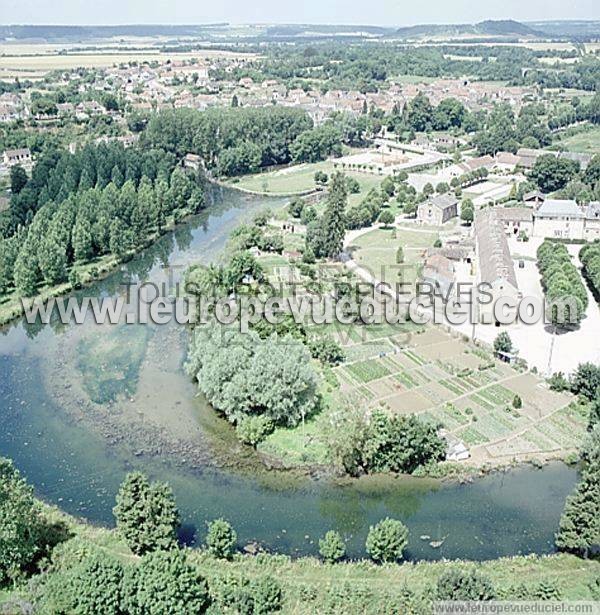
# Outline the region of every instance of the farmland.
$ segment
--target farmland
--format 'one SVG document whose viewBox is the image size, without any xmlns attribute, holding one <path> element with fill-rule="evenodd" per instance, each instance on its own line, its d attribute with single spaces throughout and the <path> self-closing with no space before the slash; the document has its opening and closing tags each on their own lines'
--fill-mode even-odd
<svg viewBox="0 0 600 615">
<path fill-rule="evenodd" d="M 585 428 L 585 409 L 578 406 L 569 395 L 551 392 L 541 380 L 531 373 L 524 373 L 497 361 L 484 351 L 437 328 L 392 331 L 380 327 L 379 333 L 370 333 L 359 342 L 357 333 L 339 332 L 338 339 L 345 347 L 347 362 L 333 370 L 340 384 L 340 393 L 349 398 L 359 398 L 370 407 L 380 407 L 391 413 L 409 414 L 416 413 L 426 420 L 441 424 L 447 432 L 461 440 L 470 448 L 473 463 L 505 463 L 515 459 L 561 456 L 576 449 Z M 515 397 L 521 400 L 521 407 L 514 403 Z"/>
</svg>

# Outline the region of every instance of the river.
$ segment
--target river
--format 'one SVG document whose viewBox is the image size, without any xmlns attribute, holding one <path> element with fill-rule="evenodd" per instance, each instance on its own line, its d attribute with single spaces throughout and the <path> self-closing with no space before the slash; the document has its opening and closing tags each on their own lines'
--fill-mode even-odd
<svg viewBox="0 0 600 615">
<path fill-rule="evenodd" d="M 315 480 L 286 473 L 258 469 L 253 451 L 239 445 L 230 430 L 198 396 L 182 369 L 188 333 L 185 327 L 174 325 L 63 325 L 31 326 L 19 321 L 0 331 L 0 454 L 14 460 L 41 498 L 93 523 L 111 525 L 115 493 L 127 470 L 141 469 L 154 479 L 167 480 L 173 488 L 184 520 L 182 538 L 202 542 L 206 521 L 223 515 L 235 526 L 241 545 L 255 540 L 269 548 L 293 555 L 316 553 L 318 538 L 330 528 L 344 533 L 350 557 L 361 557 L 368 527 L 386 515 L 404 520 L 410 532 L 408 559 L 464 558 L 477 560 L 520 554 L 554 552 L 553 538 L 564 502 L 578 478 L 575 470 L 557 462 L 541 469 L 525 468 L 490 475 L 465 485 L 410 478 L 368 477 L 353 481 Z M 271 201 L 212 186 L 207 210 L 167 235 L 115 273 L 85 291 L 88 296 L 112 296 L 125 293 L 123 282 L 134 280 L 165 281 L 170 267 L 178 274 L 190 263 L 217 261 L 233 228 Z"/>
</svg>

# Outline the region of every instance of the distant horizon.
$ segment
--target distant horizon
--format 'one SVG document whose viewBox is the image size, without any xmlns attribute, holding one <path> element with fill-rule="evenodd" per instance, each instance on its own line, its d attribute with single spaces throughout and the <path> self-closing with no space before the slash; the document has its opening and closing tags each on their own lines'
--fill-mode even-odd
<svg viewBox="0 0 600 615">
<path fill-rule="evenodd" d="M 409 6 L 396 0 L 382 0 L 368 5 L 361 0 L 306 0 L 302 3 L 283 3 L 278 0 L 260 0 L 250 3 L 239 0 L 223 0 L 219 3 L 198 3 L 192 0 L 100 0 L 90 3 L 79 0 L 55 0 L 51 3 L 40 0 L 2 0 L 2 21 L 10 25 L 82 26 L 171 25 L 183 26 L 227 23 L 231 25 L 336 25 L 352 26 L 407 27 L 418 25 L 470 24 L 488 20 L 498 21 L 511 19 L 520 22 L 543 21 L 589 21 L 600 20 L 600 7 L 596 0 L 531 0 L 525 3 L 521 0 L 485 1 L 474 5 L 472 0 L 422 0 Z"/>
<path fill-rule="evenodd" d="M 485 18 L 470 21 L 466 20 L 448 21 L 425 21 L 410 23 L 399 23 L 384 25 L 379 23 L 357 22 L 301 21 L 257 21 L 253 22 L 249 21 L 239 22 L 227 20 L 219 21 L 191 22 L 169 22 L 153 21 L 106 23 L 95 23 L 33 22 L 0 22 L 0 27 L 92 27 L 96 28 L 111 27 L 148 26 L 180 27 L 185 26 L 191 27 L 198 26 L 261 26 L 265 25 L 292 26 L 311 26 L 372 27 L 392 29 L 425 25 L 472 25 L 487 21 L 494 22 L 505 22 L 512 21 L 525 24 L 530 23 L 569 23 L 596 22 L 600 21 L 600 16 L 587 18 L 555 18 L 533 19 L 497 18 Z"/>
</svg>

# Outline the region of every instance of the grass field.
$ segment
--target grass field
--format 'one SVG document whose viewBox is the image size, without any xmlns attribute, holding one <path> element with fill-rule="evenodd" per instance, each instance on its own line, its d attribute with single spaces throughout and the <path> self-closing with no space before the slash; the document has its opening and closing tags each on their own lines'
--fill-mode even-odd
<svg viewBox="0 0 600 615">
<path fill-rule="evenodd" d="M 561 148 L 569 151 L 594 154 L 600 153 L 600 128 L 594 128 L 588 131 L 579 133 L 561 140 L 558 144 Z"/>
<path fill-rule="evenodd" d="M 305 192 L 315 188 L 314 173 L 321 170 L 329 175 L 335 170 L 331 160 L 308 164 L 301 164 L 269 172 L 243 176 L 231 182 L 233 186 L 246 190 L 274 195 L 285 195 Z M 359 181 L 360 189 L 359 194 L 350 194 L 348 200 L 349 207 L 360 201 L 371 188 L 379 186 L 384 177 L 363 173 L 355 173 L 349 172 L 345 174 Z"/>
<path fill-rule="evenodd" d="M 438 234 L 434 232 L 426 232 L 397 229 L 387 229 L 381 228 L 369 232 L 356 238 L 350 245 L 353 257 L 357 264 L 368 269 L 376 278 L 389 283 L 395 283 L 400 281 L 411 284 L 417 279 L 419 269 L 423 262 L 423 255 L 425 250 L 433 245 Z M 404 253 L 404 262 L 401 266 L 396 263 L 396 254 L 399 246 L 402 246 Z"/>
</svg>

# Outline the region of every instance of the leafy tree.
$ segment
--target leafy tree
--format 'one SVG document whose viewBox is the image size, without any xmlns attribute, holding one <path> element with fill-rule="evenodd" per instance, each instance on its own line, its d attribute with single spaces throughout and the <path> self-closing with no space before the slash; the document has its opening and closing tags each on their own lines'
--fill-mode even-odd
<svg viewBox="0 0 600 615">
<path fill-rule="evenodd" d="M 291 216 L 295 218 L 300 218 L 300 217 L 305 206 L 305 202 L 302 198 L 298 197 L 294 197 L 288 205 L 288 211 Z"/>
<path fill-rule="evenodd" d="M 408 103 L 407 119 L 411 128 L 418 132 L 425 132 L 430 129 L 433 118 L 433 108 L 427 96 L 420 92 Z"/>
<path fill-rule="evenodd" d="M 467 224 L 471 224 L 474 219 L 474 208 L 473 203 L 470 199 L 466 199 L 462 202 L 461 209 L 461 220 Z"/>
<path fill-rule="evenodd" d="M 237 540 L 237 534 L 229 522 L 221 518 L 212 521 L 208 525 L 208 530 L 206 538 L 206 543 L 208 551 L 216 557 L 222 559 L 229 559 L 233 553 Z"/>
<path fill-rule="evenodd" d="M 450 568 L 443 573 L 439 578 L 437 584 L 437 600 L 464 601 L 487 601 L 494 600 L 496 596 L 496 592 L 490 579 L 486 576 L 473 569 L 466 570 L 461 568 Z"/>
<path fill-rule="evenodd" d="M 132 615 L 168 613 L 174 615 L 187 615 L 191 613 L 204 613 L 209 603 L 209 599 L 207 583 L 194 565 L 188 563 L 185 551 L 174 550 L 170 551 L 150 553 L 145 555 L 137 567 L 132 567 L 126 571 L 123 587 L 123 610 Z"/>
<path fill-rule="evenodd" d="M 347 192 L 350 194 L 358 194 L 360 191 L 360 184 L 355 178 L 348 176 L 346 178 L 346 184 Z"/>
<path fill-rule="evenodd" d="M 379 221 L 384 227 L 388 227 L 392 225 L 394 223 L 395 219 L 395 218 L 392 212 L 388 209 L 385 210 L 380 213 L 379 217 Z"/>
<path fill-rule="evenodd" d="M 314 175 L 314 180 L 317 185 L 322 185 L 322 186 L 327 184 L 329 179 L 327 174 L 321 170 L 317 170 Z"/>
<path fill-rule="evenodd" d="M 509 353 L 513 352 L 513 346 L 511 338 L 507 332 L 502 332 L 495 338 L 493 346 L 496 353 L 502 352 L 505 353 Z"/>
<path fill-rule="evenodd" d="M 155 482 L 151 484 L 146 477 L 139 472 L 132 472 L 127 475 L 118 492 L 114 512 L 118 532 L 124 539 L 135 554 L 140 555 L 153 551 L 171 549 L 177 545 L 177 533 L 180 523 L 179 515 L 172 492 L 166 483 Z"/>
<path fill-rule="evenodd" d="M 571 379 L 571 389 L 575 394 L 584 396 L 591 400 L 596 398 L 600 390 L 600 366 L 594 364 L 590 362 L 586 362 L 578 365 Z"/>
<path fill-rule="evenodd" d="M 512 402 L 513 408 L 518 409 L 520 409 L 522 406 L 522 400 L 520 396 L 519 395 L 515 395 Z"/>
<path fill-rule="evenodd" d="M 31 565 L 40 550 L 39 543 L 42 523 L 33 496 L 33 490 L 21 476 L 19 472 L 9 460 L 0 458 L 0 587 L 4 585 L 11 580 L 15 580 L 27 566 Z"/>
<path fill-rule="evenodd" d="M 408 529 L 401 521 L 389 518 L 385 518 L 374 526 L 370 527 L 366 542 L 366 551 L 375 562 L 392 562 L 401 559 L 408 540 Z"/>
<path fill-rule="evenodd" d="M 340 345 L 333 339 L 329 337 L 321 337 L 310 340 L 308 346 L 312 357 L 318 359 L 321 363 L 334 366 L 343 362 L 345 355 Z"/>
<path fill-rule="evenodd" d="M 564 510 L 559 523 L 559 529 L 556 535 L 556 544 L 559 549 L 581 554 L 587 557 L 590 550 L 600 544 L 600 460 L 600 455 L 596 455 L 596 460 L 583 470 L 581 478 L 572 495 L 567 498 Z"/>
<path fill-rule="evenodd" d="M 295 162 L 306 162 L 313 163 L 325 159 L 330 156 L 341 156 L 342 150 L 341 139 L 341 135 L 338 129 L 330 123 L 326 123 L 322 125 L 306 131 L 297 136 L 295 140 L 290 144 L 290 151 L 292 158 Z"/>
<path fill-rule="evenodd" d="M 592 402 L 590 406 L 588 420 L 588 429 L 589 431 L 593 430 L 595 426 L 600 426 L 600 389 L 597 389 L 595 398 Z"/>
<path fill-rule="evenodd" d="M 19 165 L 11 166 L 10 173 L 10 184 L 11 194 L 16 195 L 20 193 L 27 184 L 28 180 L 27 174 L 23 167 Z"/>
<path fill-rule="evenodd" d="M 540 190 L 544 192 L 553 192 L 562 188 L 574 177 L 578 170 L 578 165 L 572 161 L 567 159 L 560 159 L 550 153 L 539 157 L 536 161 L 530 173 L 530 179 L 536 183 Z"/>
<path fill-rule="evenodd" d="M 419 467 L 432 462 L 440 461 L 445 457 L 446 445 L 444 440 L 438 435 L 435 427 L 420 421 L 415 415 L 389 417 L 381 411 L 374 411 L 366 428 L 363 441 L 358 444 L 364 468 L 374 472 L 404 472 L 411 473 Z"/>
<path fill-rule="evenodd" d="M 333 563 L 341 559 L 345 556 L 346 550 L 345 544 L 340 534 L 336 531 L 330 530 L 325 534 L 323 538 L 319 540 L 319 552 L 325 561 L 329 563 Z"/>
</svg>

